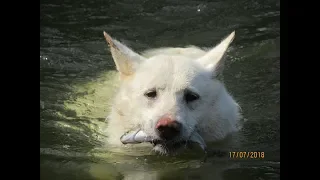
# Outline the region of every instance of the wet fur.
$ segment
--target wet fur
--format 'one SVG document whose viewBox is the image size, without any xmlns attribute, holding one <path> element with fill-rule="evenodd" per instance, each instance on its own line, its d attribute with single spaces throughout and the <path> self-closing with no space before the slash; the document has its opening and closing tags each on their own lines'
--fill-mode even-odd
<svg viewBox="0 0 320 180">
<path fill-rule="evenodd" d="M 120 80 L 120 85 L 112 102 L 111 112 L 108 118 L 108 126 L 107 130 L 108 144 L 120 147 L 123 146 L 119 139 L 125 132 L 139 128 L 150 135 L 157 136 L 155 125 L 161 116 L 169 115 L 184 125 L 181 134 L 175 141 L 183 140 L 188 141 L 193 131 L 197 131 L 203 138 L 207 142 L 213 142 L 223 140 L 229 134 L 238 130 L 238 123 L 241 116 L 239 112 L 239 105 L 228 92 L 220 77 L 224 69 L 225 54 L 234 37 L 234 31 L 219 44 L 212 48 L 202 49 L 195 46 L 190 46 L 183 48 L 160 48 L 147 50 L 142 53 L 137 53 L 123 44 L 104 33 L 106 39 L 110 47 L 111 53 L 116 65 Z M 171 148 L 164 144 L 160 144 L 154 147 L 147 143 L 142 143 L 141 146 L 153 148 L 153 150 L 161 154 L 177 153 L 179 148 Z M 190 89 L 200 95 L 200 98 L 190 104 L 186 104 L 183 100 L 183 96 L 186 89 Z M 153 88 L 157 88 L 158 95 L 155 100 L 151 100 L 145 97 L 144 93 Z M 182 148 L 187 147 L 182 144 Z"/>
</svg>

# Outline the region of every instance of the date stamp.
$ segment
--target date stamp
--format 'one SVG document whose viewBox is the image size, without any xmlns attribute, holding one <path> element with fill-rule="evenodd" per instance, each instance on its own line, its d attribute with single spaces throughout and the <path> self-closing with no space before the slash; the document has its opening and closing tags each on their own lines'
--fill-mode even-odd
<svg viewBox="0 0 320 180">
<path fill-rule="evenodd" d="M 229 156 L 230 158 L 247 159 L 263 159 L 265 155 L 265 153 L 264 152 L 254 151 L 250 152 L 252 151 L 236 151 L 232 152 L 229 152 Z"/>
</svg>

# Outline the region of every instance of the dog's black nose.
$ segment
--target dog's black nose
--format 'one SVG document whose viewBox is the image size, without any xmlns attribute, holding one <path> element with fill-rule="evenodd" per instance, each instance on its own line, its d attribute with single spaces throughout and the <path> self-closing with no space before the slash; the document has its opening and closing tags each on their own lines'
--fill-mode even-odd
<svg viewBox="0 0 320 180">
<path fill-rule="evenodd" d="M 178 122 L 167 117 L 164 117 L 159 120 L 156 126 L 157 131 L 159 135 L 162 139 L 168 140 L 172 139 L 178 135 L 180 132 L 182 124 Z"/>
</svg>

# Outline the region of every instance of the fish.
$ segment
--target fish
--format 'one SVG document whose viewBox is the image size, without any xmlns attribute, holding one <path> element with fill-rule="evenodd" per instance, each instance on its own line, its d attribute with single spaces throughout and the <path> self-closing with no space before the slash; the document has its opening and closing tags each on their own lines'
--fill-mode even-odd
<svg viewBox="0 0 320 180">
<path fill-rule="evenodd" d="M 137 144 L 147 142 L 153 143 L 153 144 L 157 143 L 161 143 L 161 140 L 160 140 L 155 137 L 147 135 L 147 134 L 140 129 L 136 130 L 127 132 L 120 137 L 120 141 L 124 144 Z M 201 162 L 203 163 L 206 162 L 208 155 L 207 150 L 207 146 L 205 142 L 198 132 L 194 131 L 190 137 L 188 141 L 190 142 L 197 143 L 201 148 L 204 152 L 204 156 Z"/>
<path fill-rule="evenodd" d="M 124 144 L 137 144 L 147 142 L 153 143 L 155 142 L 159 143 L 162 141 L 155 137 L 147 135 L 145 132 L 140 129 L 136 130 L 127 132 L 120 137 L 120 141 Z M 200 147 L 205 151 L 206 151 L 207 147 L 205 142 L 201 136 L 195 130 L 190 137 L 188 141 L 191 142 L 199 144 Z"/>
<path fill-rule="evenodd" d="M 196 143 L 198 143 L 201 148 L 205 151 L 206 151 L 207 147 L 206 143 L 205 142 L 198 132 L 194 131 L 191 136 L 189 140 L 190 141 Z"/>
<path fill-rule="evenodd" d="M 152 137 L 147 135 L 146 133 L 139 129 L 138 130 L 132 131 L 127 132 L 120 137 L 120 141 L 124 144 L 137 144 L 145 142 L 152 142 L 155 138 Z"/>
<path fill-rule="evenodd" d="M 194 131 L 190 138 L 190 141 L 193 142 L 198 143 L 200 147 L 201 147 L 204 152 L 204 154 L 203 158 L 201 162 L 204 163 L 206 162 L 208 157 L 207 146 L 205 142 L 198 132 Z"/>
</svg>

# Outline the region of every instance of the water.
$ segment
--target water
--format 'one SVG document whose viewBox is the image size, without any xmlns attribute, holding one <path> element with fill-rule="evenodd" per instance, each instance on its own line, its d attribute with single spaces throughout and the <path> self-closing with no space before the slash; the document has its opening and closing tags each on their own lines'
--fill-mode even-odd
<svg viewBox="0 0 320 180">
<path fill-rule="evenodd" d="M 96 0 L 82 1 L 69 0 L 61 1 L 42 0 L 40 4 L 40 178 L 44 180 L 101 179 L 206 179 L 246 180 L 280 179 L 280 43 L 280 2 L 276 0 L 259 1 L 247 0 L 204 1 L 176 0 L 153 1 L 149 0 L 116 0 L 100 1 Z M 198 157 L 192 155 L 185 157 L 175 157 L 125 155 L 103 148 L 105 118 L 108 113 L 108 101 L 112 96 L 112 89 L 114 82 L 110 79 L 115 73 L 115 68 L 102 33 L 104 30 L 138 51 L 148 48 L 167 46 L 184 46 L 190 44 L 201 46 L 212 46 L 233 30 L 236 30 L 236 38 L 233 43 L 229 54 L 224 78 L 228 89 L 240 104 L 246 121 L 242 132 L 245 138 L 242 143 L 241 151 L 263 151 L 266 156 L 262 159 L 234 159 L 227 157 L 211 157 L 206 164 L 201 164 Z"/>
</svg>

